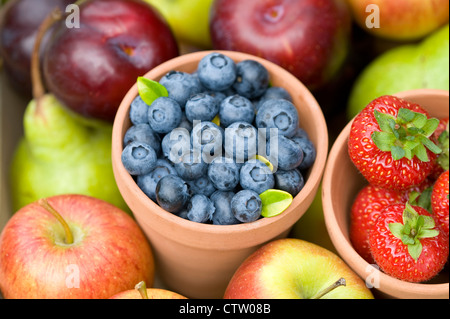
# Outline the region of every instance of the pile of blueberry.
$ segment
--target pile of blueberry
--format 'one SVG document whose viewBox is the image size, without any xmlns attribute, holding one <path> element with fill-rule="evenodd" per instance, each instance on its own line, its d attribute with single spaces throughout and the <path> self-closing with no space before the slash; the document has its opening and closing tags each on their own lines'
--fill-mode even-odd
<svg viewBox="0 0 450 319">
<path fill-rule="evenodd" d="M 192 221 L 220 225 L 227 225 L 255 221 L 261 217 L 261 201 L 259 194 L 269 189 L 280 189 L 294 196 L 304 187 L 304 172 L 315 162 L 316 150 L 305 131 L 299 127 L 299 116 L 289 93 L 281 87 L 271 86 L 268 70 L 257 61 L 247 60 L 237 63 L 224 54 L 212 53 L 202 58 L 195 73 L 171 71 L 160 79 L 159 84 L 165 87 L 168 94 L 157 98 L 148 106 L 139 94 L 131 104 L 129 114 L 132 125 L 125 134 L 122 164 L 134 178 L 142 191 L 165 210 Z"/>
</svg>

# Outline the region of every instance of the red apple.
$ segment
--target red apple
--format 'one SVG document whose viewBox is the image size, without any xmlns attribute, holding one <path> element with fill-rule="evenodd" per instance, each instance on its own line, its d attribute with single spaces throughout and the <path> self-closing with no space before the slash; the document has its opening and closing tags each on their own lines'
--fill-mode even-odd
<svg viewBox="0 0 450 319">
<path fill-rule="evenodd" d="M 169 290 L 158 288 L 147 288 L 144 281 L 137 283 L 134 289 L 130 289 L 116 294 L 108 299 L 186 299 L 188 298 L 175 292 Z"/>
<path fill-rule="evenodd" d="M 376 36 L 390 40 L 400 40 L 404 41 L 416 40 L 422 38 L 449 22 L 449 0 L 394 0 L 347 0 L 353 14 L 354 19 L 361 28 Z"/>
<path fill-rule="evenodd" d="M 36 0 L 10 0 L 2 10 L 0 22 L 0 57 L 3 61 L 3 65 L 7 74 L 13 85 L 20 93 L 24 93 L 31 96 L 31 76 L 30 72 L 31 64 L 31 57 L 38 28 L 47 15 L 56 7 L 64 11 L 66 6 L 74 2 L 73 0 L 40 0 L 38 4 Z M 48 40 L 48 35 L 43 41 L 42 48 Z"/>
<path fill-rule="evenodd" d="M 85 116 L 112 122 L 122 99 L 131 86 L 136 82 L 137 78 L 161 63 L 178 55 L 178 47 L 173 34 L 166 21 L 155 9 L 148 4 L 140 0 L 87 0 L 80 5 L 80 28 L 67 28 L 63 20 L 55 33 L 44 57 L 44 76 L 49 90 L 60 100 L 71 109 Z"/>
<path fill-rule="evenodd" d="M 40 200 L 23 207 L 12 216 L 4 228 L 0 236 L 0 290 L 5 298 L 28 299 L 32 298 L 45 299 L 73 299 L 107 298 L 119 292 L 133 288 L 136 282 L 145 281 L 149 286 L 153 284 L 154 276 L 154 260 L 150 245 L 140 228 L 130 216 L 115 206 L 96 198 L 83 195 L 58 195 L 44 200 Z"/>
<path fill-rule="evenodd" d="M 298 239 L 286 238 L 272 241 L 260 248 L 246 259 L 235 272 L 227 287 L 224 295 L 224 299 L 297 299 L 318 299 L 322 298 L 331 299 L 373 299 L 372 293 L 366 286 L 363 280 L 347 266 L 343 260 L 330 251 L 315 244 Z"/>
<path fill-rule="evenodd" d="M 351 17 L 347 5 L 340 0 L 216 0 L 212 7 L 210 22 L 210 30 L 214 49 L 241 51 L 265 58 L 283 67 L 292 73 L 310 88 L 320 87 L 330 79 L 339 69 L 347 55 L 351 26 Z"/>
</svg>

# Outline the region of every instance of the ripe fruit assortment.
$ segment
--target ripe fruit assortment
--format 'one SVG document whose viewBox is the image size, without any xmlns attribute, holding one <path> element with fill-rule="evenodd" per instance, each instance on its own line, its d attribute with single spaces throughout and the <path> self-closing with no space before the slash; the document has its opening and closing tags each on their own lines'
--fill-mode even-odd
<svg viewBox="0 0 450 319">
<path fill-rule="evenodd" d="M 367 262 L 378 265 L 382 271 L 399 279 L 412 282 L 423 282 L 434 278 L 443 268 L 447 262 L 449 253 L 448 222 L 449 218 L 448 145 L 448 119 L 431 118 L 421 106 L 393 96 L 380 96 L 367 105 L 355 118 L 352 125 L 348 143 L 348 151 L 351 160 L 368 182 L 358 193 L 351 208 L 350 219 L 350 239 L 355 249 Z"/>
<path fill-rule="evenodd" d="M 206 55 L 199 63 L 196 72 L 188 73 L 175 70 L 169 72 L 157 82 L 143 78 L 138 79 L 139 94 L 130 105 L 129 115 L 132 125 L 125 134 L 122 163 L 144 193 L 164 209 L 179 216 L 195 222 L 228 225 L 255 221 L 260 218 L 263 210 L 260 194 L 276 190 L 292 198 L 301 190 L 305 182 L 303 173 L 313 165 L 316 155 L 316 149 L 304 130 L 299 127 L 299 115 L 288 92 L 283 88 L 270 86 L 270 77 L 266 68 L 255 60 L 245 60 L 237 63 L 224 54 L 213 52 Z M 264 196 L 276 200 L 276 196 Z M 269 211 L 266 215 L 276 215 Z"/>
</svg>

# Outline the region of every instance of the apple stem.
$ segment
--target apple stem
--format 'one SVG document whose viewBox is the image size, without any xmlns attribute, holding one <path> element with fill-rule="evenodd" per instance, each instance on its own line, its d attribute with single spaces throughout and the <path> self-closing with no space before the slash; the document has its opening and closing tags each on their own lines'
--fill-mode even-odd
<svg viewBox="0 0 450 319">
<path fill-rule="evenodd" d="M 45 95 L 45 90 L 42 79 L 41 75 L 40 66 L 40 48 L 42 40 L 47 32 L 53 24 L 60 20 L 63 16 L 62 12 L 59 8 L 55 8 L 45 19 L 39 27 L 36 37 L 31 58 L 31 75 L 33 90 L 33 98 L 38 102 L 41 97 Z"/>
<path fill-rule="evenodd" d="M 39 198 L 38 204 L 49 212 L 60 222 L 64 229 L 65 233 L 65 243 L 69 245 L 74 243 L 74 241 L 72 232 L 66 221 L 63 218 L 50 204 L 45 198 L 41 198 L 40 200 Z"/>
<path fill-rule="evenodd" d="M 144 281 L 142 281 L 137 284 L 136 283 L 135 289 L 138 290 L 142 297 L 142 299 L 149 299 L 148 297 L 146 285 Z"/>
<path fill-rule="evenodd" d="M 338 279 L 338 280 L 328 287 L 324 289 L 310 299 L 319 299 L 336 288 L 340 286 L 346 286 L 346 280 L 343 278 Z"/>
</svg>

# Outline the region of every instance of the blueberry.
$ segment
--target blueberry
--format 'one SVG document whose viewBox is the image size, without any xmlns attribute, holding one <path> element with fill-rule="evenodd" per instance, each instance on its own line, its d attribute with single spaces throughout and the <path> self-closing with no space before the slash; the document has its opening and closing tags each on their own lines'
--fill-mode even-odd
<svg viewBox="0 0 450 319">
<path fill-rule="evenodd" d="M 214 91 L 223 91 L 229 88 L 235 82 L 236 76 L 236 65 L 234 61 L 230 58 L 220 53 L 215 52 L 207 55 L 200 60 L 197 71 L 198 76 L 201 83 L 206 89 Z"/>
<path fill-rule="evenodd" d="M 288 137 L 292 137 L 298 127 L 299 123 L 298 112 L 294 105 L 290 102 L 286 100 L 280 99 L 269 99 L 263 103 L 258 112 L 255 119 L 255 123 L 257 128 L 274 128 L 278 129 L 278 134 L 287 136 Z"/>
<path fill-rule="evenodd" d="M 177 175 L 175 170 L 171 164 L 167 160 L 163 159 L 157 159 L 156 166 L 150 173 L 137 176 L 136 180 L 137 184 L 144 193 L 151 199 L 156 202 L 156 186 L 160 179 L 165 176 L 171 174 Z"/>
<path fill-rule="evenodd" d="M 293 196 L 296 196 L 304 186 L 304 179 L 302 174 L 296 169 L 285 171 L 287 170 L 279 170 L 274 174 L 275 180 L 275 188 L 288 192 Z"/>
<path fill-rule="evenodd" d="M 202 153 L 203 159 L 205 162 L 210 163 L 214 158 L 218 156 L 222 156 L 222 147 L 223 143 L 224 135 L 223 129 L 218 126 L 214 123 L 207 121 L 203 121 L 196 124 L 191 133 L 191 142 L 193 149 L 198 151 Z"/>
<path fill-rule="evenodd" d="M 192 151 L 183 155 L 179 161 L 174 162 L 174 166 L 177 173 L 180 177 L 187 181 L 195 180 L 207 174 L 208 166 L 202 159 L 202 154 Z"/>
<path fill-rule="evenodd" d="M 161 143 L 161 147 L 163 156 L 173 163 L 175 162 L 179 162 L 183 155 L 190 152 L 191 148 L 191 140 L 189 131 L 184 128 L 175 128 L 169 133 L 164 136 Z"/>
<path fill-rule="evenodd" d="M 156 165 L 157 157 L 156 153 L 153 148 L 149 145 L 141 142 L 131 142 L 123 149 L 121 157 L 122 162 L 126 170 L 132 175 L 137 175 L 146 174 L 152 171 Z"/>
<path fill-rule="evenodd" d="M 255 221 L 260 217 L 262 208 L 262 202 L 258 194 L 251 190 L 242 190 L 237 193 L 233 197 L 231 201 L 231 208 L 234 216 L 240 221 L 245 223 Z"/>
<path fill-rule="evenodd" d="M 178 176 L 170 174 L 163 177 L 158 182 L 155 190 L 157 203 L 165 210 L 173 213 L 177 213 L 181 211 L 185 206 L 189 200 L 191 196 L 190 190 L 188 185 L 183 179 Z"/>
<path fill-rule="evenodd" d="M 267 165 L 260 161 L 255 159 L 247 161 L 242 167 L 240 171 L 240 184 L 243 189 L 249 189 L 254 191 L 259 194 L 260 194 L 266 190 L 274 187 L 275 183 L 273 173 Z"/>
<path fill-rule="evenodd" d="M 217 114 L 219 110 L 219 105 L 214 97 L 210 95 L 203 93 L 199 93 L 190 97 L 186 103 L 185 108 L 185 112 L 187 119 L 191 122 L 196 120 L 201 121 L 212 121 Z"/>
<path fill-rule="evenodd" d="M 271 99 L 284 99 L 289 101 L 292 102 L 292 97 L 288 91 L 282 87 L 274 86 L 268 88 L 265 92 L 259 99 L 256 106 L 257 111 L 265 101 Z"/>
<path fill-rule="evenodd" d="M 178 124 L 178 128 L 183 128 L 190 132 L 191 131 L 192 131 L 193 126 L 192 122 L 189 121 L 186 116 L 185 112 L 183 112 L 182 117 L 182 119 L 179 125 Z"/>
<path fill-rule="evenodd" d="M 160 133 L 167 133 L 174 129 L 178 127 L 182 119 L 182 111 L 179 103 L 172 99 L 167 97 L 158 97 L 150 106 L 148 112 L 148 121 L 151 127 L 155 132 Z"/>
<path fill-rule="evenodd" d="M 137 124 L 141 124 L 148 123 L 148 111 L 149 105 L 148 105 L 144 102 L 140 96 L 137 96 L 132 102 L 130 106 L 129 115 L 129 116 L 131 123 L 137 125 Z"/>
<path fill-rule="evenodd" d="M 244 60 L 236 64 L 236 80 L 232 87 L 237 91 L 237 93 L 249 99 L 254 99 L 259 97 L 264 94 L 268 87 L 269 83 L 269 74 L 266 68 L 260 63 L 254 60 Z"/>
<path fill-rule="evenodd" d="M 235 194 L 234 192 L 216 191 L 209 197 L 213 203 L 215 207 L 215 211 L 211 219 L 213 224 L 218 225 L 230 225 L 237 224 L 241 223 L 234 215 L 231 208 L 231 201 Z"/>
<path fill-rule="evenodd" d="M 303 151 L 300 144 L 293 139 L 288 138 L 282 135 L 279 135 L 271 138 L 275 138 L 277 143 L 273 143 L 269 142 L 266 146 L 267 146 L 266 154 L 268 154 L 270 158 L 271 163 L 279 169 L 285 170 L 289 170 L 293 169 L 297 167 L 302 163 L 303 159 Z"/>
<path fill-rule="evenodd" d="M 186 208 L 187 212 L 187 218 L 188 220 L 200 223 L 204 223 L 208 222 L 213 215 L 215 211 L 215 207 L 211 200 L 207 196 L 199 194 L 195 194 L 190 200 Z"/>
<path fill-rule="evenodd" d="M 234 122 L 225 129 L 225 138 L 224 147 L 226 155 L 231 158 L 238 163 L 244 163 L 248 160 L 252 158 L 257 154 L 258 142 L 258 130 L 252 125 L 246 122 Z"/>
<path fill-rule="evenodd" d="M 151 146 L 155 151 L 158 156 L 161 150 L 161 139 L 159 135 L 151 129 L 148 123 L 144 124 L 136 124 L 131 126 L 126 132 L 124 138 L 124 145 L 126 145 L 133 141 L 142 142 L 147 144 Z"/>
<path fill-rule="evenodd" d="M 210 179 L 216 189 L 224 191 L 230 191 L 234 189 L 239 183 L 239 166 L 230 159 L 223 157 L 216 157 L 209 165 L 207 174 L 209 179 Z"/>
<path fill-rule="evenodd" d="M 204 91 L 204 93 L 213 97 L 216 101 L 218 105 L 229 95 L 224 93 L 225 92 L 216 91 L 206 90 L 208 91 Z"/>
<path fill-rule="evenodd" d="M 243 122 L 252 123 L 255 117 L 255 109 L 253 103 L 248 99 L 242 96 L 238 95 L 227 96 L 220 104 L 219 113 L 220 121 L 222 126 L 227 127 L 235 122 Z"/>
<path fill-rule="evenodd" d="M 301 170 L 305 170 L 311 167 L 314 163 L 316 158 L 316 153 L 317 155 L 316 149 L 312 141 L 307 137 L 300 137 L 294 136 L 292 139 L 297 143 L 299 144 L 302 149 L 303 153 L 303 160 L 299 166 L 297 167 Z"/>
<path fill-rule="evenodd" d="M 177 71 L 170 71 L 161 78 L 159 82 L 160 84 L 164 85 L 168 92 L 168 96 L 178 102 L 181 108 L 184 108 L 185 105 L 190 96 L 194 94 L 200 93 L 203 89 L 198 79 L 195 75 L 189 73 Z"/>
<path fill-rule="evenodd" d="M 207 176 L 208 175 L 205 175 L 195 180 L 189 181 L 187 181 L 193 194 L 201 194 L 209 197 L 210 196 L 216 191 L 216 189 L 211 181 Z"/>
</svg>

